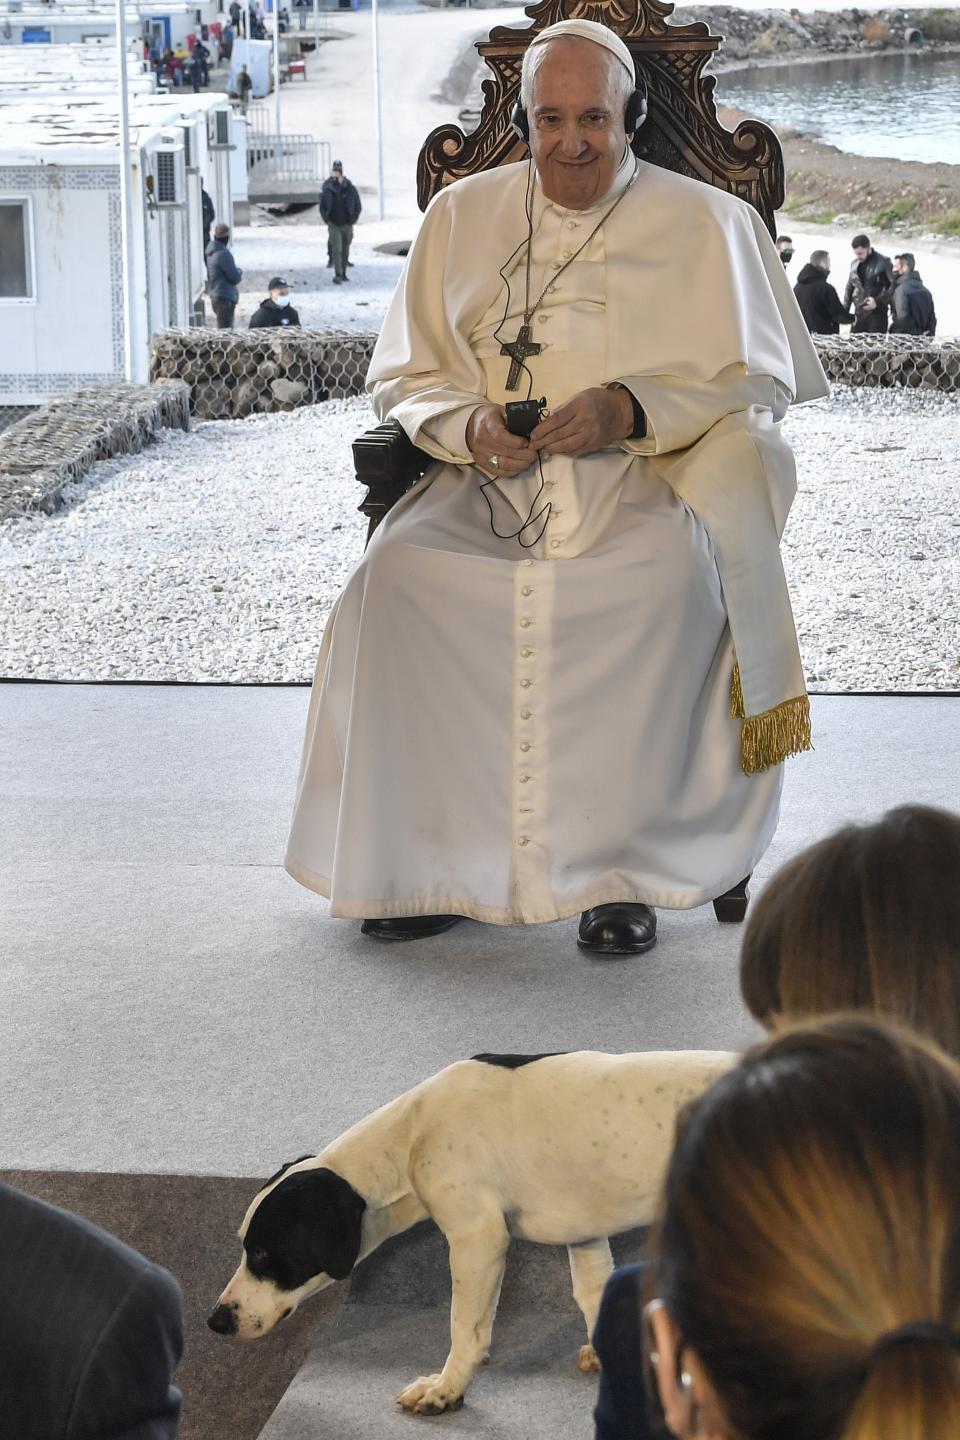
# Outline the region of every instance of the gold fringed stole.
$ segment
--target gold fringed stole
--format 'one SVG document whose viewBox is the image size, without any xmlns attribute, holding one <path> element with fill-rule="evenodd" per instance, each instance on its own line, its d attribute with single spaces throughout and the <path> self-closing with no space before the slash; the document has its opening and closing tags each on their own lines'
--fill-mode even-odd
<svg viewBox="0 0 960 1440">
<path fill-rule="evenodd" d="M 756 774 L 796 754 L 813 749 L 809 700 L 806 694 L 784 701 L 773 708 L 754 716 L 745 717 L 739 664 L 734 662 L 731 689 L 731 716 L 742 719 L 741 736 L 741 768 L 745 774 Z"/>
</svg>

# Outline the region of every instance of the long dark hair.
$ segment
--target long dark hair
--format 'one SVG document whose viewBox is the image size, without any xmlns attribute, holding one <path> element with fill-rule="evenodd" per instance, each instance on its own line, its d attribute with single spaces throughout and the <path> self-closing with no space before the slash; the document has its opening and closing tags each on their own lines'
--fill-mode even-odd
<svg viewBox="0 0 960 1440">
<path fill-rule="evenodd" d="M 861 1017 L 839 1017 L 788 1031 L 750 1053 L 683 1115 L 653 1238 L 648 1292 L 665 1300 L 689 1349 L 697 1353 L 716 1390 L 732 1436 L 758 1440 L 956 1440 L 960 1433 L 960 1354 L 948 1338 L 915 1340 L 872 1351 L 879 1337 L 910 1321 L 936 1322 L 960 1333 L 960 1067 L 933 1044 L 906 1031 Z"/>
</svg>

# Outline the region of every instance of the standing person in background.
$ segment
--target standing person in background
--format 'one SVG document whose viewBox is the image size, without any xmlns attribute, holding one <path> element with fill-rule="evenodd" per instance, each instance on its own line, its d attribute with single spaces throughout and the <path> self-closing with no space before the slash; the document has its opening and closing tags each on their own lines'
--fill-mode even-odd
<svg viewBox="0 0 960 1440">
<path fill-rule="evenodd" d="M 232 0 L 229 9 L 230 21 L 236 35 L 241 33 L 241 23 L 242 7 L 238 0 Z"/>
<path fill-rule="evenodd" d="M 776 247 L 783 265 L 786 268 L 795 253 L 791 237 L 785 235 L 777 236 Z"/>
<path fill-rule="evenodd" d="M 211 231 L 215 218 L 215 209 L 212 199 L 201 181 L 201 196 L 204 252 L 205 256 L 211 241 Z"/>
<path fill-rule="evenodd" d="M 241 68 L 236 81 L 237 93 L 239 98 L 241 114 L 246 115 L 248 107 L 250 94 L 252 87 L 252 80 L 244 63 Z"/>
<path fill-rule="evenodd" d="M 243 272 L 238 268 L 228 247 L 230 232 L 228 225 L 221 223 L 215 226 L 214 238 L 205 251 L 208 278 L 207 289 L 217 321 L 217 328 L 232 328 L 236 306 L 239 298 L 238 286 Z"/>
<path fill-rule="evenodd" d="M 249 328 L 299 327 L 301 322 L 297 311 L 289 303 L 289 282 L 281 277 L 274 277 L 269 281 L 267 298 L 263 300 L 251 319 Z"/>
<path fill-rule="evenodd" d="M 801 312 L 809 330 L 814 334 L 838 334 L 840 325 L 853 323 L 854 317 L 844 306 L 835 288 L 827 282 L 830 271 L 830 257 L 827 251 L 817 250 L 811 254 L 809 263 L 802 268 L 794 290 Z"/>
<path fill-rule="evenodd" d="M 851 333 L 886 333 L 888 326 L 888 309 L 893 293 L 893 273 L 890 259 L 873 249 L 866 234 L 859 234 L 851 243 L 855 258 L 852 264 L 843 300 L 844 308 L 849 309 L 852 303 L 857 315 Z"/>
<path fill-rule="evenodd" d="M 889 332 L 922 336 L 935 336 L 937 322 L 932 294 L 922 283 L 921 278 L 915 267 L 915 259 L 912 253 L 906 252 L 894 257 L 893 266 L 895 286 L 893 294 L 894 319 Z"/>
<path fill-rule="evenodd" d="M 203 80 L 203 63 L 201 58 L 195 49 L 190 61 L 189 65 L 192 88 L 194 93 L 199 93 Z"/>
<path fill-rule="evenodd" d="M 204 42 L 202 38 L 196 40 L 192 53 L 193 58 L 199 58 L 201 64 L 202 74 L 201 84 L 206 88 L 209 83 L 209 73 L 210 51 L 208 47 Z"/>
<path fill-rule="evenodd" d="M 333 161 L 331 176 L 324 183 L 320 198 L 320 215 L 328 228 L 329 252 L 335 271 L 333 283 L 338 285 L 349 279 L 346 273 L 354 225 L 358 219 L 362 208 L 359 195 L 354 185 L 344 176 L 341 161 Z"/>
</svg>

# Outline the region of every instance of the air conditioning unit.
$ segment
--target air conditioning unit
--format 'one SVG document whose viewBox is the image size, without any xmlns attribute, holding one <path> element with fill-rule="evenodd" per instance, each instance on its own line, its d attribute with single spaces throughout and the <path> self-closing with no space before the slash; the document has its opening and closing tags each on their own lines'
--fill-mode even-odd
<svg viewBox="0 0 960 1440">
<path fill-rule="evenodd" d="M 230 121 L 230 112 L 224 108 L 214 112 L 211 118 L 213 122 L 210 141 L 211 148 L 220 149 L 226 149 L 231 148 Z"/>
<path fill-rule="evenodd" d="M 179 161 L 182 151 L 170 144 L 165 148 L 158 149 L 153 155 L 153 174 L 154 178 L 153 197 L 155 204 L 160 207 L 169 207 L 182 206 L 185 202 L 183 173 Z"/>
</svg>

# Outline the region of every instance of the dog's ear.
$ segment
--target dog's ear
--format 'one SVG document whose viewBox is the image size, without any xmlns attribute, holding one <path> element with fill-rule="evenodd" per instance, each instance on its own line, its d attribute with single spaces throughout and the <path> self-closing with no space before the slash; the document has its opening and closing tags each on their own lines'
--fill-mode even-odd
<svg viewBox="0 0 960 1440">
<path fill-rule="evenodd" d="M 283 1290 L 295 1290 L 322 1273 L 338 1281 L 347 1277 L 356 1262 L 361 1244 L 362 1218 L 367 1202 L 344 1178 L 324 1166 L 295 1172 L 282 1178 L 254 1210 L 243 1242 L 248 1258 L 262 1249 L 267 1259 L 258 1262 L 257 1277 L 271 1279 Z"/>
<path fill-rule="evenodd" d="M 327 1245 L 324 1270 L 336 1280 L 343 1280 L 350 1274 L 358 1258 L 362 1235 L 362 1216 L 367 1203 L 348 1182 L 330 1170 L 316 1172 L 329 1177 L 329 1187 L 324 1197 L 326 1213 L 328 1218 Z"/>
</svg>

